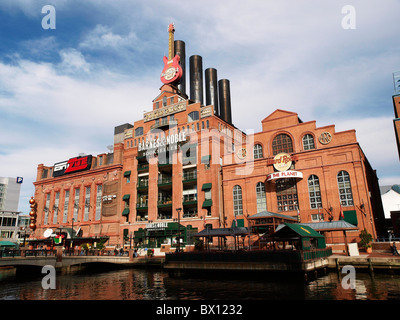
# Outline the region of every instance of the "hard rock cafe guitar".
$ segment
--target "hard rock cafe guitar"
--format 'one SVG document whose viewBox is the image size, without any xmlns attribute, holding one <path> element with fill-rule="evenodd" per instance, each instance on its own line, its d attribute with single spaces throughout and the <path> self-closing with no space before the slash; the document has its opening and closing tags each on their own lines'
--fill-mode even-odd
<svg viewBox="0 0 400 320">
<path fill-rule="evenodd" d="M 164 67 L 160 77 L 161 81 L 165 84 L 173 83 L 179 80 L 182 76 L 183 72 L 181 67 L 179 63 L 180 59 L 180 55 L 175 55 L 173 58 L 174 50 L 174 33 L 175 31 L 174 24 L 170 24 L 168 28 L 169 36 L 169 54 L 168 58 L 165 56 L 163 57 Z"/>
</svg>

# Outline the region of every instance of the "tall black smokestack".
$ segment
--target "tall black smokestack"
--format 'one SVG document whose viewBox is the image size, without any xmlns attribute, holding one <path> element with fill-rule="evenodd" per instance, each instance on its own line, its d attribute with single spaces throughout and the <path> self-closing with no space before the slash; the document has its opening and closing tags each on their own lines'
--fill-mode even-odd
<svg viewBox="0 0 400 320">
<path fill-rule="evenodd" d="M 203 73 L 202 61 L 202 57 L 198 55 L 194 55 L 189 58 L 190 67 L 190 99 L 194 101 L 195 102 L 200 102 L 201 105 L 203 105 L 203 78 L 202 71 Z"/>
<path fill-rule="evenodd" d="M 178 40 L 174 41 L 174 55 L 179 55 L 180 57 L 180 65 L 182 69 L 183 73 L 181 78 L 179 82 L 177 83 L 177 87 L 185 96 L 186 94 L 186 63 L 185 46 L 185 42 L 181 40 Z"/>
<path fill-rule="evenodd" d="M 228 79 L 222 79 L 218 81 L 219 96 L 220 112 L 220 117 L 225 121 L 231 124 L 232 124 L 231 107 L 230 87 L 230 83 Z"/>
<path fill-rule="evenodd" d="M 205 89 L 206 97 L 206 105 L 213 105 L 214 107 L 214 114 L 219 115 L 218 93 L 218 87 L 217 70 L 213 68 L 209 68 L 205 70 L 205 85 L 206 91 Z"/>
</svg>

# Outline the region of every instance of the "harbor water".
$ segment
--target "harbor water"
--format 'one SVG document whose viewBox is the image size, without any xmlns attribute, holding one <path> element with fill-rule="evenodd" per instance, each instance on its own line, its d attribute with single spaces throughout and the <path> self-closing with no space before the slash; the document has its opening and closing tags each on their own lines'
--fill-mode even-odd
<svg viewBox="0 0 400 320">
<path fill-rule="evenodd" d="M 326 274 L 307 281 L 294 277 L 278 276 L 267 276 L 258 274 L 246 275 L 240 273 L 232 274 L 212 274 L 173 276 L 161 269 L 150 269 L 134 268 L 105 270 L 90 268 L 68 273 L 57 273 L 55 277 L 55 289 L 45 289 L 42 284 L 42 280 L 45 275 L 38 270 L 26 272 L 18 272 L 14 269 L 0 269 L 0 300 L 227 300 L 233 299 L 237 301 L 242 300 L 400 300 L 400 274 L 357 272 L 354 280 L 355 288 L 350 288 L 342 283 L 345 275 L 331 270 Z"/>
</svg>

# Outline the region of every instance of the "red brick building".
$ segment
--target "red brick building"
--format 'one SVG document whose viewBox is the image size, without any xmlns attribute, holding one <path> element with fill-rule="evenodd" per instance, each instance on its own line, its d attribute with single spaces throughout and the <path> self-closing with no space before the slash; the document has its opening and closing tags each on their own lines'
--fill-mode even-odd
<svg viewBox="0 0 400 320">
<path fill-rule="evenodd" d="M 302 122 L 296 113 L 277 109 L 262 121 L 262 131 L 249 135 L 237 129 L 232 123 L 229 80 L 217 80 L 217 71 L 212 68 L 205 70 L 203 82 L 202 57 L 190 56 L 190 98 L 186 93 L 185 49 L 183 41 L 175 41 L 174 55 L 180 57 L 180 62 L 173 67 L 174 59 L 165 59 L 166 66 L 161 76 L 163 85 L 152 103 L 152 111 L 145 113 L 142 119 L 115 128 L 113 153 L 74 158 L 49 166 L 39 165 L 35 184 L 35 198 L 38 205 L 36 227 L 33 237 L 41 239 L 45 230 L 61 227 L 79 229 L 83 237 L 95 239 L 99 236 L 107 236 L 109 247 L 139 245 L 160 247 L 162 243 L 175 245 L 180 234 L 184 243 L 193 243 L 193 235 L 208 226 L 213 229 L 228 227 L 234 222 L 242 226 L 248 226 L 248 218 L 263 211 L 286 215 L 307 222 L 338 220 L 342 210 L 344 219 L 361 230 L 365 228 L 375 237 L 382 231 L 377 223 L 383 216 L 376 175 L 358 144 L 354 130 L 335 132 L 335 126 L 317 127 L 315 121 Z M 352 232 L 350 241 L 358 237 L 358 230 Z M 183 69 L 178 78 L 174 79 L 179 67 Z M 206 94 L 205 104 L 203 100 L 203 90 Z"/>
</svg>

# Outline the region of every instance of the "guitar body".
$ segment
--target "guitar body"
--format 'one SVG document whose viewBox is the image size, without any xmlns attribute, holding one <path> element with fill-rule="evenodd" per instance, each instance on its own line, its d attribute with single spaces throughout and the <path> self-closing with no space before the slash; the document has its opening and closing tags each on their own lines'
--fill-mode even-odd
<svg viewBox="0 0 400 320">
<path fill-rule="evenodd" d="M 160 77 L 161 81 L 165 84 L 173 83 L 173 82 L 177 81 L 182 77 L 183 73 L 182 69 L 179 64 L 180 58 L 179 54 L 174 56 L 170 61 L 166 56 L 163 57 L 164 67 Z"/>
</svg>

